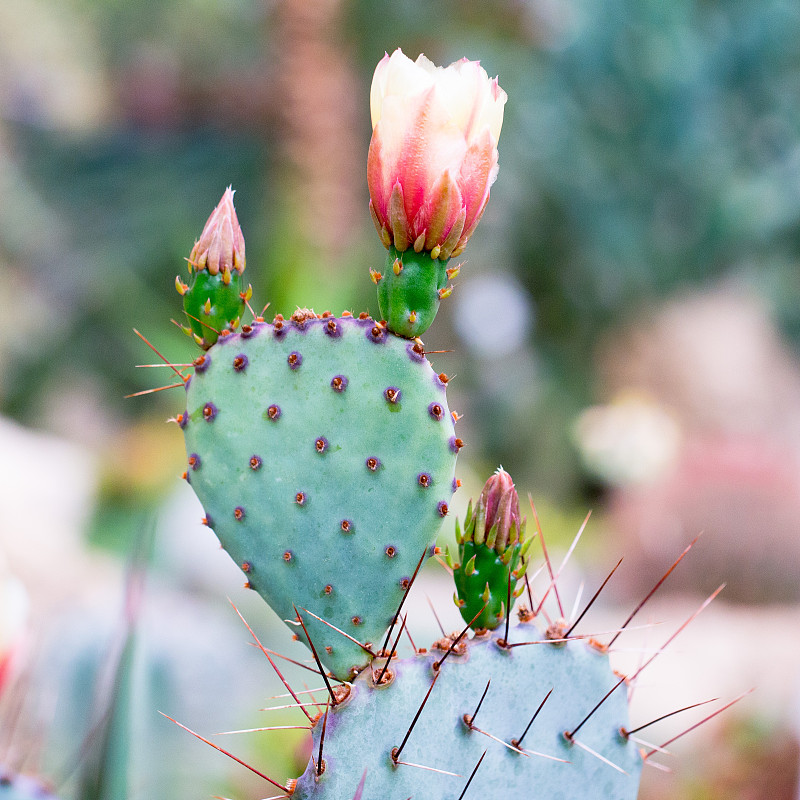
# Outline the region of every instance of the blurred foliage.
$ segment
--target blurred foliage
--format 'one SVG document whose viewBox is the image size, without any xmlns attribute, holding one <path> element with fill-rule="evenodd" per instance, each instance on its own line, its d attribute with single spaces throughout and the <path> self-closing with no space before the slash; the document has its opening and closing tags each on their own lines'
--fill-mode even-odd
<svg viewBox="0 0 800 800">
<path fill-rule="evenodd" d="M 800 343 L 797 221 L 800 216 L 799 97 L 800 79 L 799 6 L 783 0 L 662 3 L 618 0 L 598 5 L 589 0 L 416 3 L 356 0 L 342 7 L 340 24 L 329 31 L 352 60 L 366 109 L 370 71 L 384 50 L 424 51 L 441 63 L 469 54 L 497 74 L 510 97 L 501 144 L 501 170 L 484 223 L 469 256 L 469 271 L 486 263 L 515 274 L 534 302 L 535 324 L 523 358 L 535 357 L 535 388 L 509 396 L 484 381 L 481 362 L 457 364 L 465 401 L 486 425 L 475 427 L 473 457 L 490 465 L 501 461 L 523 479 L 565 500 L 588 491 L 566 434 L 574 414 L 592 398 L 592 348 L 609 325 L 682 286 L 728 277 L 750 283 L 772 303 L 785 331 Z M 283 287 L 314 287 L 314 269 L 286 220 L 279 144 L 282 101 L 272 80 L 287 28 L 280 23 L 291 3 L 150 1 L 139 4 L 75 0 L 73 8 L 94 30 L 121 106 L 104 129 L 78 137 L 20 120 L 9 131 L 27 189 L 43 200 L 65 235 L 21 254 L 50 305 L 65 319 L 56 338 L 37 338 L 17 354 L 2 400 L 1 410 L 35 425 L 43 393 L 57 392 L 66 371 L 92 376 L 102 387 L 104 403 L 122 416 L 138 415 L 146 404 L 120 398 L 153 383 L 129 368 L 143 353 L 129 329 L 140 326 L 177 361 L 191 352 L 164 324 L 178 309 L 168 285 L 222 189 L 231 182 L 240 192 L 239 214 L 248 240 L 248 278 L 284 310 L 310 301 L 288 296 Z M 349 288 L 381 254 L 375 241 L 354 246 L 341 266 L 339 284 Z M 246 107 L 238 84 L 255 76 L 269 86 Z M 366 280 L 355 304 L 373 305 Z M 362 138 L 365 155 L 369 130 L 341 133 Z M 334 291 L 330 307 L 347 299 Z"/>
<path fill-rule="evenodd" d="M 799 7 L 792 2 L 680 1 L 668 3 L 621 0 L 598 4 L 590 0 L 509 2 L 439 3 L 416 15 L 403 3 L 361 2 L 353 19 L 365 14 L 375 35 L 361 40 L 365 61 L 376 39 L 391 50 L 398 39 L 412 53 L 421 48 L 442 62 L 466 52 L 481 57 L 490 73 L 498 73 L 509 98 L 501 143 L 501 171 L 479 238 L 492 242 L 492 254 L 472 253 L 468 268 L 498 261 L 516 274 L 533 299 L 536 317 L 533 347 L 538 359 L 537 390 L 511 399 L 489 389 L 478 370 L 458 370 L 484 426 L 476 443 L 488 464 L 501 461 L 515 473 L 564 499 L 587 490 L 566 436 L 576 410 L 593 399 L 592 358 L 599 337 L 622 319 L 686 285 L 701 285 L 725 278 L 750 284 L 768 300 L 785 333 L 800 346 L 800 280 L 798 276 L 800 193 L 798 82 L 800 78 Z M 432 18 L 444 18 L 445 30 L 431 25 Z"/>
<path fill-rule="evenodd" d="M 51 131 L 19 126 L 12 128 L 31 189 L 43 197 L 58 216 L 64 236 L 41 253 L 33 242 L 34 280 L 62 326 L 57 337 L 36 341 L 13 366 L 3 403 L 4 411 L 33 424 L 29 414 L 40 407 L 36 399 L 42 392 L 57 392 L 57 383 L 67 375 L 81 374 L 83 381 L 95 379 L 104 385 L 104 405 L 125 417 L 145 407 L 142 401 L 123 400 L 125 394 L 155 385 L 151 371 L 132 372 L 132 364 L 159 360 L 133 333 L 133 327 L 143 331 L 172 361 L 183 362 L 194 353 L 184 336 L 175 336 L 169 320 L 181 310 L 173 286 L 174 274 L 184 271 L 184 259 L 218 199 L 218 187 L 233 183 L 258 195 L 254 182 L 256 166 L 263 161 L 261 147 L 251 139 L 205 131 L 155 136 L 126 131 L 78 139 Z"/>
</svg>

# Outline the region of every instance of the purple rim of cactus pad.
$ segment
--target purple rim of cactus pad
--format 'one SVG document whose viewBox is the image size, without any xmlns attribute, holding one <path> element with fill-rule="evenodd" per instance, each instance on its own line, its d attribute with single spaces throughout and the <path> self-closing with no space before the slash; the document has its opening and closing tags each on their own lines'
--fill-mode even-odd
<svg viewBox="0 0 800 800">
<path fill-rule="evenodd" d="M 346 390 L 348 383 L 348 378 L 343 375 L 335 375 L 331 381 L 331 387 L 334 391 L 338 393 L 342 393 Z"/>
<path fill-rule="evenodd" d="M 452 481 L 452 488 L 453 492 L 457 491 L 458 487 L 459 489 L 458 479 L 454 477 Z"/>
<path fill-rule="evenodd" d="M 193 471 L 197 471 L 201 465 L 201 461 L 200 456 L 196 453 L 191 453 L 188 458 L 188 465 Z"/>
<path fill-rule="evenodd" d="M 299 368 L 302 364 L 303 358 L 301 353 L 297 351 L 292 351 L 287 358 L 287 362 L 291 370 L 295 370 Z"/>
<path fill-rule="evenodd" d="M 253 335 L 254 331 L 254 326 L 249 324 L 243 324 L 240 329 L 240 333 L 241 337 L 246 339 Z"/>
<path fill-rule="evenodd" d="M 446 391 L 447 383 L 441 379 L 441 378 L 438 374 L 434 374 L 433 381 L 436 387 L 443 391 Z"/>
<path fill-rule="evenodd" d="M 208 422 L 212 422 L 215 418 L 218 413 L 218 409 L 213 402 L 207 402 L 203 408 L 202 414 L 204 419 Z"/>
<path fill-rule="evenodd" d="M 342 336 L 342 327 L 334 317 L 321 320 L 324 332 L 331 338 L 338 338 Z"/>
<path fill-rule="evenodd" d="M 188 409 L 186 409 L 178 416 L 178 424 L 181 429 L 185 429 L 188 423 Z"/>
<path fill-rule="evenodd" d="M 457 454 L 464 445 L 463 441 L 459 438 L 452 436 L 449 441 L 451 451 Z"/>
<path fill-rule="evenodd" d="M 207 370 L 211 363 L 211 358 L 208 354 L 204 354 L 197 357 L 192 363 L 197 373 L 202 373 Z"/>
<path fill-rule="evenodd" d="M 275 338 L 279 340 L 283 338 L 286 334 L 287 328 L 284 322 L 280 320 L 276 320 L 273 324 L 273 334 Z"/>
<path fill-rule="evenodd" d="M 236 372 L 241 372 L 245 371 L 249 363 L 249 360 L 246 354 L 240 353 L 233 360 L 233 367 Z"/>
<path fill-rule="evenodd" d="M 427 360 L 421 345 L 415 342 L 409 342 L 406 347 L 406 351 L 411 360 L 417 363 L 423 363 Z"/>
</svg>

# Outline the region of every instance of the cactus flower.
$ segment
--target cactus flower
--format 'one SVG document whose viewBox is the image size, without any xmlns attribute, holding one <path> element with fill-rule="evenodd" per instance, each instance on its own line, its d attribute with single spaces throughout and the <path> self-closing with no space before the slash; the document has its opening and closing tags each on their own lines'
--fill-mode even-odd
<svg viewBox="0 0 800 800">
<path fill-rule="evenodd" d="M 176 288 L 182 296 L 187 323 L 183 330 L 195 339 L 196 343 L 204 349 L 211 347 L 220 335 L 237 327 L 246 302 L 250 297 L 251 289 L 243 290 L 241 275 L 245 268 L 245 243 L 233 203 L 233 190 L 228 186 L 221 200 L 208 219 L 200 237 L 194 244 L 188 262 L 191 283 L 187 284 L 180 277 L 176 277 Z"/>
<path fill-rule="evenodd" d="M 516 584 L 525 572 L 527 561 L 526 556 L 533 540 L 525 533 L 525 520 L 521 517 L 517 493 L 510 475 L 501 468 L 487 481 L 474 507 L 471 502 L 465 519 L 463 535 L 456 523 L 456 537 L 459 547 L 457 561 L 447 552 L 448 563 L 453 569 L 457 592 L 454 599 L 463 617 L 475 629 L 494 629 L 506 618 L 511 598 L 517 597 Z"/>
<path fill-rule="evenodd" d="M 367 174 L 372 218 L 388 252 L 385 273 L 370 270 L 377 287 L 380 312 L 391 331 L 409 338 L 420 336 L 434 320 L 440 301 L 453 291 L 447 282 L 457 275 L 458 267 L 447 269 L 447 260 L 462 253 L 484 210 L 498 167 L 497 145 L 507 95 L 477 62 L 462 59 L 446 68 L 437 67 L 422 54 L 413 62 L 398 49 L 391 56 L 385 55 L 375 70 L 370 96 L 373 131 L 368 156 Z"/>
<path fill-rule="evenodd" d="M 422 54 L 413 62 L 398 49 L 391 56 L 385 55 L 374 72 L 370 98 L 373 130 L 368 159 L 368 179 L 371 214 L 384 244 L 402 252 L 412 246 L 416 252 L 426 251 L 443 260 L 460 255 L 484 211 L 498 168 L 497 146 L 507 96 L 495 79 L 490 79 L 478 62 L 462 59 L 445 68 L 437 67 Z"/>
</svg>

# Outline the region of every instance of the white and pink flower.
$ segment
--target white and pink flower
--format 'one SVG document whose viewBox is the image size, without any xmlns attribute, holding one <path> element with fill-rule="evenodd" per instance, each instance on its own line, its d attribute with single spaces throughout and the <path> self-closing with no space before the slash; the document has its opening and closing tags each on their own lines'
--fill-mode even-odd
<svg viewBox="0 0 800 800">
<path fill-rule="evenodd" d="M 497 146 L 507 97 L 495 78 L 491 80 L 478 62 L 462 59 L 445 68 L 437 67 L 422 54 L 413 62 L 399 49 L 383 58 L 374 71 L 370 97 L 373 132 L 368 155 L 368 179 L 371 213 L 384 245 L 402 252 L 413 246 L 415 252 L 428 251 L 435 258 L 446 260 L 461 253 L 481 217 L 498 170 Z"/>
</svg>

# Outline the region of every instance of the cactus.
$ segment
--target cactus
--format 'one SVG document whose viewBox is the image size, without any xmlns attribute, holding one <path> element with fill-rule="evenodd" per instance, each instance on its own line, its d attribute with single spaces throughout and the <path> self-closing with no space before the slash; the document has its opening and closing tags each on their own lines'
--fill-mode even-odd
<svg viewBox="0 0 800 800">
<path fill-rule="evenodd" d="M 390 246 L 384 274 L 372 270 L 371 277 L 377 286 L 379 309 L 392 331 L 406 337 L 421 336 L 430 326 L 438 312 L 440 301 L 450 295 L 452 288 L 447 285 L 448 279 L 458 274 L 458 267 L 446 268 L 447 261 L 439 259 L 428 253 L 417 253 L 412 249 L 400 253 L 394 246 Z"/>
<path fill-rule="evenodd" d="M 429 326 L 459 267 L 446 268 L 448 258 L 459 255 L 482 213 L 496 172 L 496 143 L 506 96 L 475 62 L 460 61 L 440 74 L 423 56 L 412 65 L 399 51 L 380 63 L 373 85 L 373 134 L 368 167 L 372 216 L 389 254 L 385 276 L 371 269 L 385 321 L 299 309 L 288 318 L 240 320 L 252 290 L 243 290 L 244 244 L 228 189 L 189 258 L 192 284 L 176 281 L 189 322 L 186 329 L 203 351 L 184 378 L 186 405 L 176 418 L 185 436 L 188 464 L 185 476 L 204 506 L 206 522 L 247 577 L 246 586 L 261 595 L 310 647 L 330 697 L 314 717 L 279 673 L 310 722 L 314 753 L 302 775 L 284 785 L 251 768 L 294 800 L 426 797 L 434 800 L 510 796 L 562 800 L 634 800 L 645 759 L 628 732 L 626 679 L 612 671 L 607 650 L 641 605 L 607 644 L 572 633 L 586 610 L 573 623 L 548 618 L 543 601 L 552 589 L 563 616 L 555 578 L 542 540 L 550 584 L 537 607 L 528 584 L 529 609 L 520 605 L 518 624 L 509 624 L 535 536 L 528 533 L 510 475 L 498 469 L 456 530 L 458 553 L 445 553 L 455 584 L 454 599 L 468 627 L 402 659 L 395 652 L 407 621 L 400 614 L 405 598 L 446 517 L 456 487 L 455 460 L 461 446 L 446 399 L 447 377 L 435 373 L 418 336 Z M 446 90 L 452 119 L 436 110 L 434 100 Z M 398 88 L 406 82 L 412 87 L 407 98 Z"/>
</svg>

